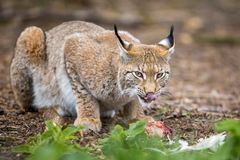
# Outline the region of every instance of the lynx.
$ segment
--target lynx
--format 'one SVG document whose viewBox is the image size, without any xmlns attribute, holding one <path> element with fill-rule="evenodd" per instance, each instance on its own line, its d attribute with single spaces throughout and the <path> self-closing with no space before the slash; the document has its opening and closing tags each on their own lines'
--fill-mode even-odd
<svg viewBox="0 0 240 160">
<path fill-rule="evenodd" d="M 142 44 L 139 40 L 127 32 L 123 31 L 118 31 L 116 26 L 114 26 L 114 31 L 107 30 L 101 27 L 91 23 L 79 21 L 73 21 L 64 23 L 46 32 L 39 28 L 34 26 L 26 28 L 17 39 L 14 57 L 13 57 L 10 70 L 11 83 L 15 99 L 18 105 L 26 110 L 33 108 L 40 110 L 44 108 L 53 109 L 53 112 L 47 112 L 56 123 L 64 123 L 64 118 L 69 116 L 75 118 L 74 125 L 78 126 L 81 125 L 85 126 L 86 130 L 100 131 L 102 126 L 100 118 L 104 116 L 114 116 L 116 111 L 122 110 L 124 117 L 128 120 L 139 119 L 147 121 L 153 120 L 152 117 L 144 115 L 144 109 L 148 107 L 156 98 L 162 94 L 170 75 L 170 69 L 169 62 L 170 56 L 174 51 L 174 45 L 173 28 L 172 26 L 169 35 L 158 43 L 151 45 Z"/>
</svg>

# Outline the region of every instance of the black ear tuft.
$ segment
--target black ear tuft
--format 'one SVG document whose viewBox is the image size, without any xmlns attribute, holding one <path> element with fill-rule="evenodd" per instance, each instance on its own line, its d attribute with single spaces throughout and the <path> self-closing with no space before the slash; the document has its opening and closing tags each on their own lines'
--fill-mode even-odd
<svg viewBox="0 0 240 160">
<path fill-rule="evenodd" d="M 174 26 L 172 25 L 171 24 L 170 33 L 170 34 L 168 35 L 173 36 Z"/>
<path fill-rule="evenodd" d="M 122 46 L 125 47 L 125 45 L 123 41 L 119 35 L 118 32 L 116 24 L 114 24 L 114 28 L 115 34 L 117 37 Z"/>
<path fill-rule="evenodd" d="M 170 31 L 170 32 L 167 38 L 168 38 L 168 39 L 172 48 L 173 44 L 174 46 L 174 38 L 173 34 L 174 30 L 174 26 L 172 24 Z"/>
</svg>

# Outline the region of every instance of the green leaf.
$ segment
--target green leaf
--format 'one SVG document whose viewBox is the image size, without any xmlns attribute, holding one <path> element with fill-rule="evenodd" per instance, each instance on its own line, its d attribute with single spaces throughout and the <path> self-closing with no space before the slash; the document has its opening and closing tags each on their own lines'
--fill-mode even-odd
<svg viewBox="0 0 240 160">
<path fill-rule="evenodd" d="M 227 119 L 225 120 L 220 122 L 216 124 L 216 127 L 217 131 L 223 132 L 221 131 L 227 131 L 233 135 L 240 136 L 240 120 L 232 119 Z"/>
<path fill-rule="evenodd" d="M 138 121 L 138 122 L 130 124 L 129 128 L 126 132 L 127 137 L 129 138 L 133 138 L 139 135 L 144 134 L 145 134 L 144 132 L 144 128 L 146 124 L 144 121 Z"/>
<path fill-rule="evenodd" d="M 28 144 L 23 144 L 21 145 L 20 145 L 14 148 L 13 150 L 14 152 L 25 153 L 30 153 L 28 154 L 32 153 L 32 148 L 31 150 L 32 146 Z"/>
<path fill-rule="evenodd" d="M 64 129 L 60 126 L 56 125 L 53 123 L 47 120 L 46 125 L 46 130 L 41 134 L 36 135 L 35 137 L 31 138 L 29 143 L 27 144 L 21 145 L 15 148 L 15 152 L 26 153 L 30 155 L 26 158 L 29 160 L 45 160 L 43 159 L 59 160 L 66 156 L 65 155 L 71 156 L 71 154 L 81 155 L 87 159 L 92 159 L 88 155 L 87 153 L 83 153 L 83 152 L 87 152 L 87 149 L 83 150 L 76 142 L 69 143 L 69 140 L 73 140 L 78 138 L 73 135 L 80 130 L 80 127 L 78 127 L 70 126 Z"/>
<path fill-rule="evenodd" d="M 84 127 L 79 127 L 71 126 L 73 127 L 68 127 L 63 130 L 62 132 L 62 136 L 67 138 L 65 138 L 66 140 L 70 139 L 74 139 L 77 137 L 73 136 L 73 135 L 78 132 L 81 131 L 79 130 L 83 128 Z"/>
</svg>

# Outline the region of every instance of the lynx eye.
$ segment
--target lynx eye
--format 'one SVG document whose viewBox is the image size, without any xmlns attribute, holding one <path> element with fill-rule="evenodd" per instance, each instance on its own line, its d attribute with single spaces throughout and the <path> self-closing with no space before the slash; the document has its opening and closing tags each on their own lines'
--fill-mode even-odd
<svg viewBox="0 0 240 160">
<path fill-rule="evenodd" d="M 164 77 L 166 73 L 165 72 L 161 72 L 156 74 L 156 79 L 160 79 Z"/>
<path fill-rule="evenodd" d="M 134 71 L 132 72 L 135 77 L 139 78 L 144 79 L 143 73 L 142 73 L 138 71 Z"/>
</svg>

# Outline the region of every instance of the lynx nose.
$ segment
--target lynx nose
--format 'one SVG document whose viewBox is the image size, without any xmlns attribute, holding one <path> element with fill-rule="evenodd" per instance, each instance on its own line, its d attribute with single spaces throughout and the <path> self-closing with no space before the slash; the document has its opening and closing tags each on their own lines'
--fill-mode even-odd
<svg viewBox="0 0 240 160">
<path fill-rule="evenodd" d="M 148 101 L 152 101 L 156 100 L 157 96 L 154 92 L 147 92 L 145 97 L 143 98 Z"/>
</svg>

